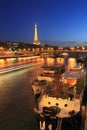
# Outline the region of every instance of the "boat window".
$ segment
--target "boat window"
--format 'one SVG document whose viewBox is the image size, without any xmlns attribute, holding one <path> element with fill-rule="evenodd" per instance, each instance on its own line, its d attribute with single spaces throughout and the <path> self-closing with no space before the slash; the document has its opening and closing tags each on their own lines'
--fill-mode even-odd
<svg viewBox="0 0 87 130">
<path fill-rule="evenodd" d="M 41 75 L 42 76 L 43 76 L 42 72 Z"/>
<path fill-rule="evenodd" d="M 57 104 L 56 102 L 56 106 L 59 106 L 58 102 Z"/>
<path fill-rule="evenodd" d="M 49 105 L 52 103 L 48 102 Z"/>
<path fill-rule="evenodd" d="M 69 105 L 66 104 L 63 106 L 67 107 Z"/>
</svg>

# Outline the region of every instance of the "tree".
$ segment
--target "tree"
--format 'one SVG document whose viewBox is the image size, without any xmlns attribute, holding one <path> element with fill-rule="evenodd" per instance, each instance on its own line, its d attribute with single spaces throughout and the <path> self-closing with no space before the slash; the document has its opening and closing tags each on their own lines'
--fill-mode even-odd
<svg viewBox="0 0 87 130">
<path fill-rule="evenodd" d="M 84 75 L 78 79 L 76 85 L 76 92 L 77 94 L 81 94 L 84 88 L 86 81 L 86 76 Z"/>
</svg>

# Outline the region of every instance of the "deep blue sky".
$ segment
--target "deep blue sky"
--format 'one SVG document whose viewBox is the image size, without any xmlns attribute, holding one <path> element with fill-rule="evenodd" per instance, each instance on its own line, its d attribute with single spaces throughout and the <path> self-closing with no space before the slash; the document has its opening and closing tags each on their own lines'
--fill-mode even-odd
<svg viewBox="0 0 87 130">
<path fill-rule="evenodd" d="M 33 43 L 34 31 L 34 24 L 37 23 L 38 27 L 38 33 L 40 42 L 41 41 L 45 40 L 54 41 L 58 40 L 69 41 L 87 41 L 87 0 L 0 0 L 0 40 L 17 41 L 21 41 L 31 43 Z"/>
</svg>

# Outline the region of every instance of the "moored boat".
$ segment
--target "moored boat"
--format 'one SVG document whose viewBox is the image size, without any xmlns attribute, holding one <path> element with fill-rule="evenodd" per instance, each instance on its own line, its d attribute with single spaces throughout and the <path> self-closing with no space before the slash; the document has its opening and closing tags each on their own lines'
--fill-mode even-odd
<svg viewBox="0 0 87 130">
<path fill-rule="evenodd" d="M 49 127 L 51 127 L 51 130 L 64 130 L 68 129 L 75 130 L 80 130 L 81 119 L 80 110 L 80 104 L 79 100 L 73 101 L 75 100 L 69 101 L 71 100 L 64 99 L 58 98 L 60 99 L 55 99 L 51 97 L 45 97 L 45 94 L 43 98 L 43 99 L 39 104 L 39 108 L 37 109 L 35 108 L 34 110 L 35 114 L 38 124 L 39 128 L 42 129 L 43 125 L 44 122 L 44 130 L 48 130 Z M 42 123 L 42 127 L 41 128 L 40 123 Z"/>
<path fill-rule="evenodd" d="M 85 57 L 81 57 L 76 59 L 77 63 L 86 63 L 87 61 L 87 56 Z"/>
<path fill-rule="evenodd" d="M 35 97 L 39 97 L 41 93 L 43 88 L 50 83 L 52 83 L 55 79 L 56 75 L 58 75 L 62 74 L 65 70 L 64 66 L 59 66 L 55 65 L 57 66 L 42 66 L 43 70 L 44 69 L 42 73 L 38 76 L 36 77 L 38 78 L 33 79 L 32 83 L 32 87 L 34 94 Z"/>
<path fill-rule="evenodd" d="M 37 101 L 37 105 L 34 110 L 35 116 L 37 120 L 39 128 L 39 129 L 48 130 L 64 130 L 68 129 L 75 130 L 79 130 L 81 125 L 81 121 L 80 106 L 80 95 L 78 99 L 77 99 L 75 94 L 76 94 L 75 88 L 73 88 L 72 94 L 70 89 L 70 92 L 68 88 L 67 89 L 67 93 L 63 86 L 63 84 L 61 80 L 62 72 L 64 72 L 57 69 L 59 68 L 51 66 L 50 67 L 46 66 L 44 68 L 43 74 L 44 72 L 47 73 L 52 72 L 52 78 L 54 78 L 54 80 L 50 82 L 47 79 L 47 84 L 41 89 L 44 91 L 42 91 L 40 96 Z M 50 77 L 49 75 L 48 78 Z"/>
<path fill-rule="evenodd" d="M 48 83 L 47 82 L 46 80 L 42 80 L 34 79 L 32 82 L 32 87 L 34 94 L 35 98 L 38 98 L 40 95 L 44 86 Z"/>
<path fill-rule="evenodd" d="M 79 71 L 83 69 L 83 66 L 81 65 L 75 65 L 77 66 L 72 66 L 74 67 L 70 68 L 70 71 Z"/>
</svg>

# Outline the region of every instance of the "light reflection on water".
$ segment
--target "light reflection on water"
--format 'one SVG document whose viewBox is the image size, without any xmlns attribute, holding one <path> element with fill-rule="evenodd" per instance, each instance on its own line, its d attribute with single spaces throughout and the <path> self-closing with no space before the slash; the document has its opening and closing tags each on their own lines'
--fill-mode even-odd
<svg viewBox="0 0 87 130">
<path fill-rule="evenodd" d="M 0 59 L 0 69 L 11 66 L 19 64 L 22 64 L 34 62 L 40 62 L 42 60 L 40 58 L 34 59 L 30 59 L 30 57 L 20 57 L 16 58 L 12 58 Z"/>
<path fill-rule="evenodd" d="M 69 58 L 68 61 L 68 68 L 71 68 L 77 65 L 76 60 L 75 58 Z"/>
<path fill-rule="evenodd" d="M 0 59 L 0 68 L 4 68 L 3 67 L 12 65 L 16 63 L 17 63 L 17 58 L 8 58 L 6 59 Z"/>
<path fill-rule="evenodd" d="M 2 75 L 0 75 L 0 130 L 38 130 L 37 124 L 36 123 L 35 118 L 33 114 L 34 102 L 34 97 L 33 92 L 31 88 L 31 80 L 35 77 L 40 74 L 42 70 L 41 66 L 44 64 L 51 65 L 49 64 L 54 64 L 56 61 L 56 64 L 62 64 L 64 63 L 64 59 L 57 59 L 49 58 L 45 59 L 41 58 L 42 59 L 38 58 L 39 59 L 32 60 L 32 62 L 41 62 L 41 65 L 33 66 L 35 67 L 25 69 Z M 8 63 L 7 61 L 6 65 Z"/>
</svg>

